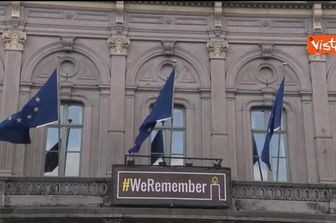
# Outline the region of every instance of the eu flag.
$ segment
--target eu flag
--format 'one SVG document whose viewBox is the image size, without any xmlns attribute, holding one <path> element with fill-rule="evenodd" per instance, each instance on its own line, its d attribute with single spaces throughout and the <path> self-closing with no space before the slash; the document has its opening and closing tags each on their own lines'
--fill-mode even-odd
<svg viewBox="0 0 336 223">
<path fill-rule="evenodd" d="M 56 143 L 46 154 L 45 159 L 45 163 L 44 172 L 52 172 L 58 165 L 58 159 L 59 155 L 58 148 L 58 143 Z"/>
<path fill-rule="evenodd" d="M 30 128 L 39 127 L 52 123 L 58 120 L 57 95 L 57 71 L 55 70 L 47 81 L 36 94 L 36 95 L 29 100 L 23 107 L 20 111 L 13 114 L 8 118 L 0 123 L 0 141 L 6 141 L 18 144 L 27 144 L 31 143 L 29 132 Z"/>
<path fill-rule="evenodd" d="M 141 145 L 150 134 L 157 122 L 166 120 L 172 118 L 173 98 L 174 85 L 175 73 L 175 66 L 170 74 L 159 95 L 155 103 L 153 108 L 150 113 L 145 119 L 139 129 L 139 133 L 135 140 L 134 146 L 127 152 L 131 153 L 137 153 L 140 149 Z"/>
<path fill-rule="evenodd" d="M 163 155 L 164 151 L 163 133 L 162 132 L 160 129 L 155 136 L 151 144 L 151 163 L 152 165 Z"/>
<path fill-rule="evenodd" d="M 275 98 L 272 108 L 268 124 L 267 133 L 265 139 L 264 145 L 261 156 L 262 161 L 265 162 L 269 169 L 271 170 L 271 167 L 269 159 L 270 147 L 269 149 L 271 139 L 273 135 L 274 131 L 278 130 L 281 126 L 281 120 L 283 103 L 284 85 L 284 83 L 285 79 L 283 79 L 281 83 Z"/>
</svg>

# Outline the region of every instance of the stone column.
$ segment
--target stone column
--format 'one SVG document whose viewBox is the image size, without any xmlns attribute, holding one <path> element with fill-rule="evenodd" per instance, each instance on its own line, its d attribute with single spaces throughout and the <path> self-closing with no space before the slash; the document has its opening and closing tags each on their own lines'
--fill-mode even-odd
<svg viewBox="0 0 336 223">
<path fill-rule="evenodd" d="M 0 118 L 2 120 L 6 118 L 10 115 L 18 110 L 19 102 L 19 93 L 21 62 L 22 53 L 24 45 L 26 39 L 26 35 L 23 31 L 9 30 L 3 33 L 2 37 L 4 41 L 5 45 L 5 71 L 3 88 L 2 95 L 2 101 L 0 110 L 1 114 Z M 15 145 L 5 142 L 1 142 L 0 153 L 0 175 L 12 175 L 13 171 L 14 151 Z"/>
<path fill-rule="evenodd" d="M 315 138 L 315 149 L 317 160 L 317 164 L 319 180 L 320 182 L 324 182 L 333 181 L 336 175 L 335 170 L 335 163 L 334 165 L 335 157 L 335 153 L 332 147 L 332 141 L 330 121 L 329 114 L 329 108 L 326 75 L 327 75 L 326 68 L 326 55 L 315 54 L 313 55 L 309 55 L 310 72 L 312 84 L 312 98 L 313 114 L 315 133 L 314 140 Z"/>
<path fill-rule="evenodd" d="M 110 121 L 108 134 L 110 141 L 108 148 L 112 150 L 113 157 L 107 157 L 107 168 L 110 172 L 112 164 L 122 164 L 124 160 L 124 156 L 126 152 L 124 144 L 125 130 L 125 86 L 126 64 L 127 49 L 130 44 L 130 40 L 126 38 L 121 36 L 119 37 L 114 37 L 109 39 L 108 42 L 110 49 L 111 68 L 110 99 Z"/>
<path fill-rule="evenodd" d="M 226 97 L 225 74 L 225 54 L 228 47 L 228 43 L 222 39 L 214 39 L 207 42 L 208 49 L 210 62 L 211 88 L 211 141 L 212 157 L 217 158 L 223 158 L 222 165 L 226 167 L 233 167 L 234 162 L 232 158 L 233 157 L 233 150 L 227 147 L 228 143 L 227 144 L 228 133 L 227 135 L 226 108 Z"/>
</svg>

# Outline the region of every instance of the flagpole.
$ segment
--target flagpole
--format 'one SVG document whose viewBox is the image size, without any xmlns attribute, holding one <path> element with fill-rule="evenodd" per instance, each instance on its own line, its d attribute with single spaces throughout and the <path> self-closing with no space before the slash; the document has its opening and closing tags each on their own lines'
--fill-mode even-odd
<svg viewBox="0 0 336 223">
<path fill-rule="evenodd" d="M 175 69 L 174 79 L 173 81 L 173 85 L 172 102 L 172 110 L 171 108 L 172 113 L 170 129 L 170 145 L 169 156 L 171 157 L 172 150 L 173 146 L 173 124 L 174 108 L 174 102 L 175 86 L 176 69 L 176 65 L 177 61 L 175 60 L 173 60 L 174 65 L 173 68 L 174 69 Z M 171 164 L 171 158 L 170 160 L 170 166 Z"/>
<path fill-rule="evenodd" d="M 261 179 L 261 181 L 263 181 L 263 177 L 261 169 L 261 166 L 259 156 L 258 157 L 258 165 Z"/>
<path fill-rule="evenodd" d="M 281 135 L 281 124 L 280 122 L 280 127 L 278 131 L 278 138 L 279 136 L 278 143 L 277 159 L 277 168 L 276 177 L 276 181 L 278 181 L 279 175 L 279 167 L 280 151 Z M 283 65 L 283 69 L 282 72 L 284 76 L 285 65 L 286 67 L 287 63 L 286 63 L 281 64 Z"/>
<path fill-rule="evenodd" d="M 56 70 L 57 68 L 56 76 L 57 74 L 57 101 L 58 119 L 58 145 L 59 151 L 58 149 L 59 154 L 59 156 L 62 151 L 61 134 L 61 111 L 60 107 L 61 103 L 60 90 L 61 92 L 60 83 L 60 63 L 58 63 Z M 59 169 L 60 171 L 60 168 Z"/>
</svg>

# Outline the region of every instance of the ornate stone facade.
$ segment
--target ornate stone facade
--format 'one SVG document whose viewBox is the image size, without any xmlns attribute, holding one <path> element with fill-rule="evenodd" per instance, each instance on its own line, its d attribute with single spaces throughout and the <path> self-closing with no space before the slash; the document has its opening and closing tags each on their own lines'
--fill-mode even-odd
<svg viewBox="0 0 336 223">
<path fill-rule="evenodd" d="M 4 41 L 0 53 L 0 116 L 4 119 L 22 107 L 25 103 L 43 84 L 54 69 L 60 66 L 61 102 L 79 104 L 83 110 L 80 116 L 83 124 L 74 126 L 80 130 L 78 157 L 79 177 L 43 177 L 48 134 L 47 127 L 30 130 L 32 143 L 28 145 L 0 143 L 0 222 L 89 222 L 191 222 L 195 223 L 226 222 L 335 222 L 336 216 L 336 151 L 336 59 L 334 55 L 307 55 L 306 50 L 306 33 L 325 34 L 336 33 L 336 5 L 333 1 L 326 2 L 222 1 L 185 1 L 45 2 L 14 2 L 0 2 L 0 27 Z M 231 168 L 232 183 L 231 188 L 232 206 L 226 209 L 167 207 L 148 207 L 118 206 L 112 202 L 112 193 L 117 182 L 111 180 L 112 164 L 123 164 L 125 155 L 134 142 L 139 127 L 148 112 L 173 65 L 176 60 L 176 72 L 174 102 L 183 112 L 185 123 L 180 129 L 185 140 L 181 143 L 184 157 L 221 158 L 225 167 Z M 252 110 L 256 108 L 270 109 L 281 78 L 286 77 L 284 109 L 286 115 L 287 181 L 282 183 L 253 181 L 255 176 L 252 160 L 251 140 Z M 149 138 L 142 146 L 140 154 L 150 155 Z M 209 162 L 196 160 L 194 165 L 209 166 Z M 67 163 L 63 154 L 63 169 L 72 162 Z"/>
</svg>

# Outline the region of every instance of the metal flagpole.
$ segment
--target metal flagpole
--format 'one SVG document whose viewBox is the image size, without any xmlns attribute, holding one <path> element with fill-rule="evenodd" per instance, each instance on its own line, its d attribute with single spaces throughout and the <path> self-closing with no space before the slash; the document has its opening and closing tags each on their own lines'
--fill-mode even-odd
<svg viewBox="0 0 336 223">
<path fill-rule="evenodd" d="M 278 140 L 278 144 L 277 159 L 277 168 L 276 177 L 276 181 L 278 181 L 279 173 L 279 164 L 280 150 L 281 134 L 281 126 L 280 126 L 278 134 L 279 139 Z"/>
<path fill-rule="evenodd" d="M 60 156 L 61 151 L 62 151 L 61 134 L 61 111 L 60 107 L 61 103 L 60 90 L 61 92 L 60 83 L 60 63 L 58 63 L 56 70 L 57 68 L 57 100 L 58 118 L 58 152 Z M 60 171 L 60 168 L 59 169 Z"/>
<path fill-rule="evenodd" d="M 175 60 L 173 60 L 174 64 L 173 69 L 175 69 L 174 79 L 173 81 L 173 85 L 172 102 L 172 110 L 171 108 L 172 114 L 171 113 L 172 117 L 171 120 L 170 133 L 170 147 L 169 156 L 171 157 L 172 150 L 173 146 L 173 124 L 174 108 L 174 102 L 175 86 L 176 69 L 176 65 L 177 61 Z M 170 163 L 171 165 L 171 160 L 173 159 L 170 159 Z"/>
<path fill-rule="evenodd" d="M 279 175 L 279 167 L 280 151 L 281 135 L 281 122 L 280 124 L 280 128 L 278 130 L 278 138 L 279 136 L 278 143 L 277 159 L 277 166 L 276 177 L 276 181 L 278 181 Z M 286 67 L 287 63 L 283 63 L 283 68 L 282 72 L 284 76 L 285 65 Z"/>
<path fill-rule="evenodd" d="M 263 177 L 261 169 L 261 166 L 259 156 L 258 157 L 258 165 L 261 179 L 261 181 L 263 181 Z"/>
</svg>

